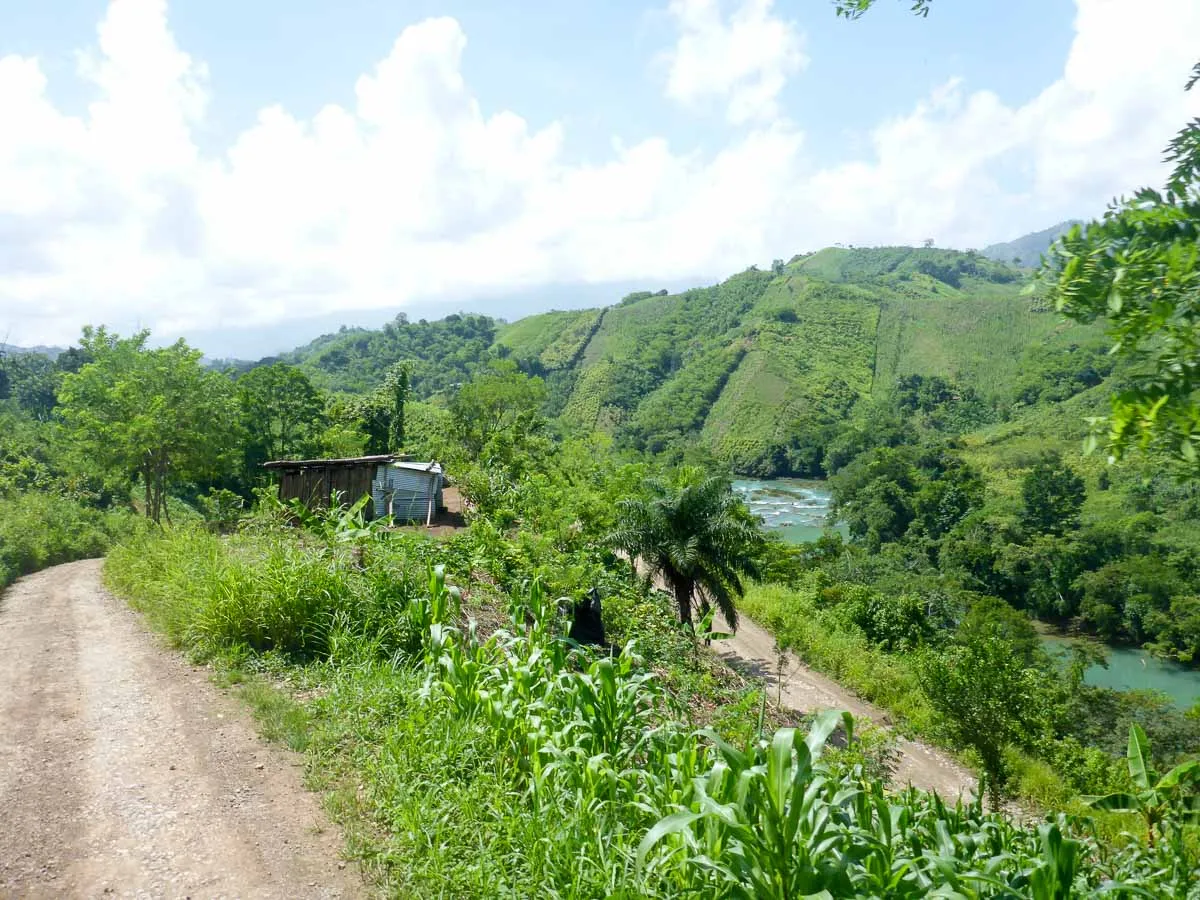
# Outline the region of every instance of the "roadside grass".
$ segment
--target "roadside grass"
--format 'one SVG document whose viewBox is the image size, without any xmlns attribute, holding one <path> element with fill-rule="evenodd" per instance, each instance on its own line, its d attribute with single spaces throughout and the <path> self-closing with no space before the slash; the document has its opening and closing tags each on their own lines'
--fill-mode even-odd
<svg viewBox="0 0 1200 900">
<path fill-rule="evenodd" d="M 616 659 L 577 649 L 556 637 L 557 606 L 535 579 L 502 593 L 463 546 L 405 535 L 353 548 L 267 528 L 222 540 L 187 529 L 140 536 L 114 549 L 106 567 L 107 582 L 185 650 L 209 662 L 220 680 L 248 704 L 265 734 L 305 753 L 309 786 L 324 793 L 328 810 L 345 831 L 349 853 L 390 896 L 501 897 L 865 896 L 922 897 L 954 890 L 960 896 L 1026 896 L 1033 881 L 1091 890 L 1115 876 L 1174 889 L 1191 871 L 1167 859 L 1172 849 L 1100 848 L 1085 826 L 1060 817 L 1035 828 L 984 811 L 978 804 L 947 807 L 934 797 L 911 791 L 889 797 L 871 765 L 873 746 L 853 742 L 844 754 L 827 752 L 827 738 L 852 723 L 824 715 L 805 731 L 776 727 L 759 691 L 724 678 L 670 621 L 669 607 L 631 582 L 605 609 L 613 619 L 612 637 L 645 638 L 645 658 L 630 647 Z M 507 619 L 485 638 L 472 623 L 472 609 Z"/>
<path fill-rule="evenodd" d="M 804 592 L 777 585 L 752 585 L 739 605 L 740 609 L 773 634 L 781 645 L 794 652 L 809 665 L 828 675 L 866 700 L 894 714 L 901 729 L 914 736 L 927 736 L 933 729 L 934 713 L 920 687 L 915 670 L 904 657 L 884 652 L 871 645 L 863 634 L 843 630 L 819 609 L 811 596 Z"/>
<path fill-rule="evenodd" d="M 398 896 L 524 896 L 524 885 L 541 884 L 555 897 L 621 896 L 621 878 L 633 878 L 633 836 L 623 824 L 580 810 L 557 810 L 553 830 L 513 782 L 512 765 L 497 755 L 495 731 L 483 718 L 451 716 L 421 699 L 430 689 L 427 676 L 413 658 L 403 623 L 419 594 L 407 573 L 423 572 L 426 562 L 454 558 L 456 550 L 426 538 L 394 536 L 369 550 L 370 566 L 359 568 L 350 549 L 317 545 L 296 534 L 250 533 L 223 538 L 198 530 L 169 531 L 133 538 L 110 552 L 105 581 L 176 645 L 210 667 L 214 681 L 247 704 L 263 736 L 305 754 L 307 785 L 324 794 L 326 809 L 346 834 L 347 854 L 389 893 Z M 640 636 L 650 655 L 646 665 L 665 687 L 663 711 L 694 727 L 711 726 L 732 741 L 747 743 L 759 730 L 783 723 L 778 713 L 765 708 L 763 692 L 707 655 L 696 656 L 690 640 L 671 621 L 668 609 L 650 598 L 632 593 L 605 603 L 613 639 Z M 474 616 L 494 627 L 508 618 L 510 600 L 464 575 L 468 590 L 459 624 Z M 878 740 L 842 753 L 843 766 L 878 766 L 887 749 Z M 383 607 L 400 626 L 383 627 Z M 615 875 L 610 852 L 625 859 Z M 611 844 L 613 834 L 625 833 L 624 843 Z M 580 844 L 590 844 L 595 853 L 581 853 Z"/>
<path fill-rule="evenodd" d="M 0 497 L 0 590 L 20 577 L 60 563 L 101 556 L 117 536 L 135 527 L 132 515 L 126 511 L 116 510 L 103 511 L 88 507 L 68 498 L 30 490 Z"/>
</svg>

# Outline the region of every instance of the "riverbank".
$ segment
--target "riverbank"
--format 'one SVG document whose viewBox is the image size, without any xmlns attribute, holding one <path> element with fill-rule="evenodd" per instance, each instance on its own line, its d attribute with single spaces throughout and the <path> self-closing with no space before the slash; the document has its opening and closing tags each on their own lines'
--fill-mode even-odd
<svg viewBox="0 0 1200 900">
<path fill-rule="evenodd" d="M 1043 647 L 1055 657 L 1064 658 L 1069 655 L 1072 640 L 1082 639 L 1090 642 L 1107 657 L 1104 664 L 1091 664 L 1084 672 L 1084 682 L 1091 686 L 1126 692 L 1139 691 L 1152 691 L 1166 695 L 1177 708 L 1187 711 L 1200 703 L 1200 671 L 1160 658 L 1141 648 L 1106 644 L 1087 636 L 1075 638 L 1047 623 L 1037 622 L 1037 627 Z"/>
</svg>

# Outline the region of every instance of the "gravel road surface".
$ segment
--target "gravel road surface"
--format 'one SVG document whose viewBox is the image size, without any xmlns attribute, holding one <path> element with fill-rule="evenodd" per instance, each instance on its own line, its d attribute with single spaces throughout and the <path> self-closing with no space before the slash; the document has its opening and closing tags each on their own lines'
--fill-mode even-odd
<svg viewBox="0 0 1200 900">
<path fill-rule="evenodd" d="M 339 898 L 365 895 L 355 865 L 340 862 L 341 835 L 328 822 L 315 795 L 304 790 L 299 756 L 261 742 L 243 706 L 211 684 L 204 669 L 193 666 L 148 632 L 138 616 L 101 588 L 99 560 L 58 566 L 18 581 L 0 599 L 0 898 Z"/>
</svg>

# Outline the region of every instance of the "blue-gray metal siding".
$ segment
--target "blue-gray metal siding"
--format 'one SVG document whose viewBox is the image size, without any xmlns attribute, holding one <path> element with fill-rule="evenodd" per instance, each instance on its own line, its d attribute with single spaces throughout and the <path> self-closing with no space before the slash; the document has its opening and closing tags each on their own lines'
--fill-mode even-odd
<svg viewBox="0 0 1200 900">
<path fill-rule="evenodd" d="M 372 484 L 372 496 L 377 518 L 390 514 L 398 521 L 425 520 L 429 512 L 429 504 L 432 497 L 435 515 L 442 502 L 442 477 L 440 473 L 385 465 L 379 466 Z M 387 509 L 390 499 L 391 509 Z"/>
</svg>

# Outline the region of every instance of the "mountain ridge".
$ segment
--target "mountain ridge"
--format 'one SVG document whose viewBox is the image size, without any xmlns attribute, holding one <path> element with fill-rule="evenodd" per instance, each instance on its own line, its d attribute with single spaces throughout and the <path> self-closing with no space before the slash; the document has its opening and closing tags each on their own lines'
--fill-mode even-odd
<svg viewBox="0 0 1200 900">
<path fill-rule="evenodd" d="M 1042 257 L 1059 237 L 1076 224 L 1083 224 L 1081 220 L 1069 219 L 1043 230 L 1023 235 L 1011 241 L 993 244 L 979 252 L 990 259 L 1005 262 L 1012 262 L 1026 268 L 1033 268 L 1039 265 Z"/>
<path fill-rule="evenodd" d="M 1099 330 L 1064 324 L 1040 298 L 1024 295 L 1030 273 L 977 252 L 905 247 L 826 248 L 763 271 L 754 266 L 716 284 L 675 293 L 641 291 L 603 308 L 546 311 L 508 324 L 479 315 L 452 315 L 436 322 L 397 320 L 378 330 L 355 329 L 321 337 L 281 357 L 301 367 L 323 388 L 355 392 L 374 389 L 390 365 L 404 358 L 415 362 L 414 391 L 419 400 L 446 395 L 494 356 L 510 357 L 527 373 L 545 378 L 550 392 L 549 410 L 571 427 L 604 432 L 638 449 L 679 454 L 694 448 L 711 454 L 744 474 L 818 476 L 838 425 L 857 403 L 888 395 L 903 378 L 936 378 L 972 399 L 977 417 L 995 416 L 1043 390 L 1036 377 L 1025 385 L 1025 370 L 1050 373 L 1061 356 L 1071 361 L 1056 383 L 1086 386 L 1092 379 L 1075 377 L 1104 350 Z M 1069 347 L 1083 347 L 1075 357 L 1061 353 Z"/>
</svg>

